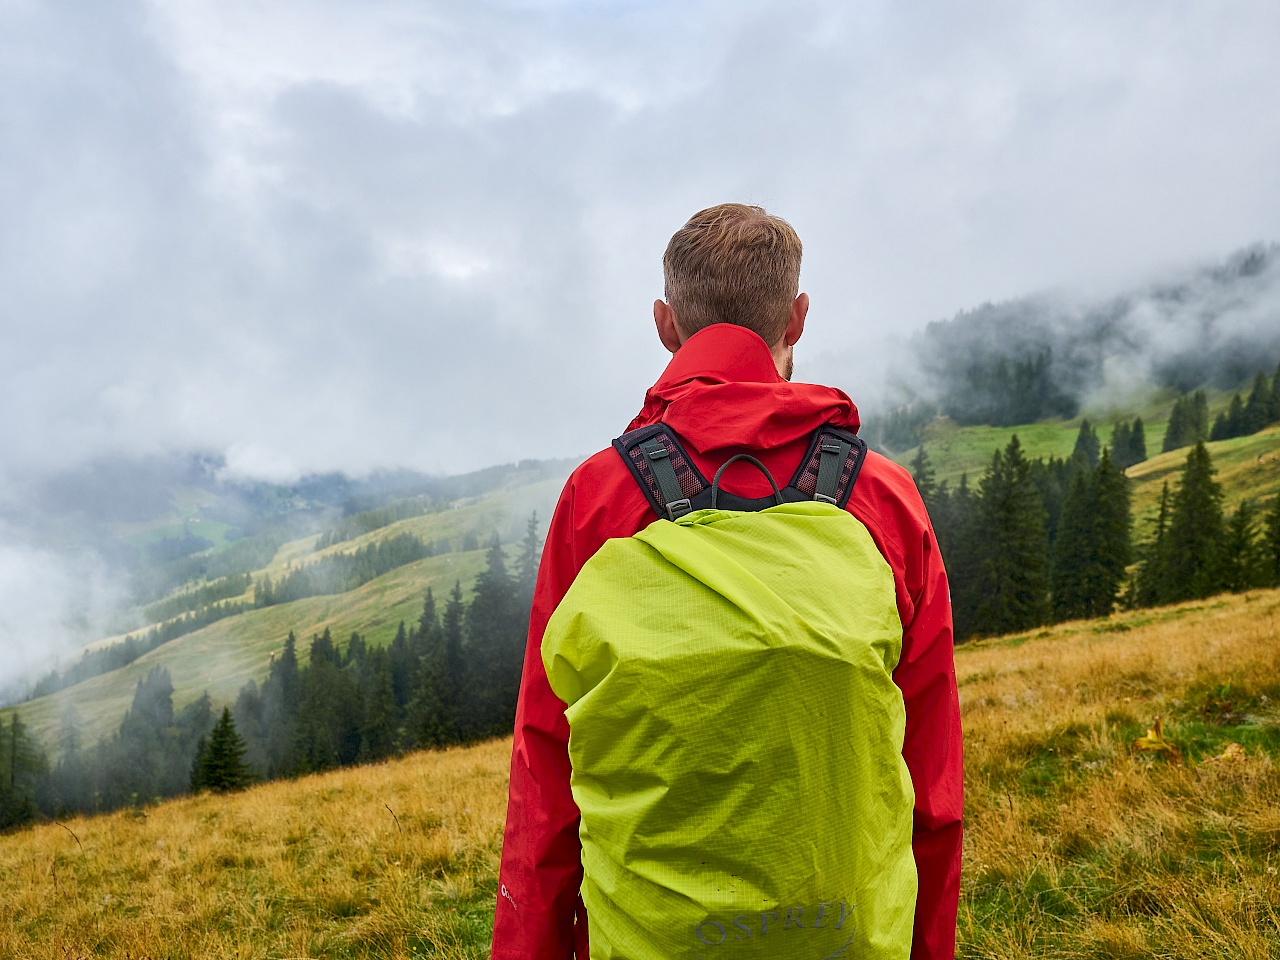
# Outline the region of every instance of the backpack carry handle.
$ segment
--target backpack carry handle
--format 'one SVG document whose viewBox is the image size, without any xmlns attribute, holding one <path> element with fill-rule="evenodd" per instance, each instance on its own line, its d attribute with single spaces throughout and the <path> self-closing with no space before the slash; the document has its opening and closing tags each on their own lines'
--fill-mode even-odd
<svg viewBox="0 0 1280 960">
<path fill-rule="evenodd" d="M 748 454 L 738 454 L 727 460 L 717 471 L 711 485 L 711 509 L 716 509 L 721 480 L 724 473 L 729 466 L 738 461 L 745 461 L 751 463 L 761 471 L 768 480 L 772 488 L 775 499 L 775 505 L 781 505 L 784 501 L 780 490 L 776 482 L 768 470 L 761 461 Z"/>
</svg>

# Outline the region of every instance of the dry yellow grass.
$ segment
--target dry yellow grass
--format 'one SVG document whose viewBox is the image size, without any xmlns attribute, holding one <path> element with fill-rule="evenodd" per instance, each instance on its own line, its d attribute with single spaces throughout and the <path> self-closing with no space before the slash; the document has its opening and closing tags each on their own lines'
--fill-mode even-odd
<svg viewBox="0 0 1280 960">
<path fill-rule="evenodd" d="M 1280 690 L 1279 591 L 1263 591 L 972 644 L 956 653 L 966 732 L 968 783 L 965 867 L 959 931 L 960 956 L 996 960 L 1031 958 L 1224 958 L 1258 960 L 1280 957 Z M 265 786 L 224 798 L 206 796 L 66 824 L 79 838 L 51 823 L 0 839 L 0 957 L 469 957 L 487 956 L 510 740 Z M 1131 752 L 1130 746 L 1158 716 L 1185 759 L 1182 765 Z"/>
<path fill-rule="evenodd" d="M 0 840 L 0 957 L 122 958 L 473 957 L 486 955 L 505 802 L 509 741 L 498 742 L 262 786 L 226 798 L 206 795 L 127 812 L 44 825 Z"/>
<path fill-rule="evenodd" d="M 1034 637 L 995 640 L 962 649 L 956 658 L 965 724 L 967 772 L 966 857 L 960 933 L 963 956 L 991 958 L 1072 957 L 1226 957 L 1253 960 L 1280 957 L 1280 722 L 1280 642 L 1276 633 L 1280 593 L 1263 592 L 1059 627 Z M 1188 760 L 1180 765 L 1130 750 L 1157 715 L 1164 718 L 1164 732 Z"/>
</svg>

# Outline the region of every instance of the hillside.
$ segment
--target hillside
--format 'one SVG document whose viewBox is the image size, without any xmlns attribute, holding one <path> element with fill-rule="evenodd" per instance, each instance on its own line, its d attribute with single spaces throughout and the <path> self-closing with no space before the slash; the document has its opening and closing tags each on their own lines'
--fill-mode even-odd
<svg viewBox="0 0 1280 960">
<path fill-rule="evenodd" d="M 466 593 L 484 564 L 484 549 L 457 549 L 468 538 L 482 545 L 495 532 L 507 542 L 519 537 L 530 514 L 536 511 L 544 531 L 563 481 L 558 477 L 511 485 L 456 503 L 455 508 L 411 517 L 318 550 L 318 533 L 283 543 L 268 564 L 251 571 L 255 583 L 268 576 L 275 580 L 299 566 L 339 554 L 348 554 L 408 533 L 424 542 L 448 543 L 452 551 L 404 565 L 346 592 L 305 598 L 239 613 L 165 643 L 122 668 L 86 680 L 58 692 L 0 711 L 2 717 L 16 709 L 38 739 L 52 746 L 67 706 L 74 705 L 87 741 L 114 730 L 129 705 L 138 680 L 154 667 L 166 667 L 173 681 L 175 708 L 208 692 L 216 704 L 230 703 L 248 679 L 262 680 L 272 655 L 278 652 L 290 630 L 303 639 L 328 629 L 340 644 L 357 631 L 374 647 L 391 642 L 400 621 L 415 622 L 429 586 L 442 599 L 458 580 Z M 122 641 L 123 633 L 91 643 L 93 649 Z M 173 597 L 191 588 L 185 583 L 167 596 Z M 241 598 L 232 598 L 252 600 L 252 588 Z"/>
<path fill-rule="evenodd" d="M 1088 410 L 1080 417 L 1004 427 L 976 426 L 960 427 L 945 418 L 938 418 L 924 429 L 924 446 L 939 481 L 946 480 L 953 489 L 967 472 L 970 485 L 975 487 L 990 461 L 993 452 L 1006 446 L 1013 435 L 1017 435 L 1028 458 L 1067 457 L 1072 453 L 1082 418 L 1092 423 L 1105 446 L 1118 419 L 1132 419 L 1133 414 Z M 1273 425 L 1253 435 L 1207 443 L 1224 492 L 1226 509 L 1231 510 L 1243 499 L 1264 499 L 1280 491 L 1280 425 Z M 1159 453 L 1172 404 L 1173 395 L 1159 394 L 1136 412 L 1144 421 L 1149 458 L 1125 471 L 1131 480 L 1136 533 L 1144 537 L 1155 514 L 1162 485 L 1167 479 L 1173 487 L 1186 459 L 1187 449 Z M 1209 391 L 1211 415 L 1226 409 L 1233 392 Z M 908 467 L 918 452 L 918 447 L 892 456 L 899 463 Z"/>
<path fill-rule="evenodd" d="M 1263 960 L 1280 954 L 1280 651 L 1280 591 L 1272 590 L 1064 625 L 1035 633 L 972 643 L 956 651 L 967 761 L 965 861 L 959 929 L 960 958 L 1137 958 Z M 223 798 L 201 795 L 133 811 L 39 826 L 0 839 L 0 956 L 59 957 L 73 956 L 412 957 L 487 957 L 503 814 L 509 740 L 261 786 Z M 1130 748 L 1158 718 L 1182 762 Z"/>
</svg>

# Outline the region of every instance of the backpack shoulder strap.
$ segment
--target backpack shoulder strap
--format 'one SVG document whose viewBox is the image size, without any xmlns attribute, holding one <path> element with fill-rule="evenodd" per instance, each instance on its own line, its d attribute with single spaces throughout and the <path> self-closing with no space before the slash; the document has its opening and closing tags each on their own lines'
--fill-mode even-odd
<svg viewBox="0 0 1280 960">
<path fill-rule="evenodd" d="M 788 499 L 820 500 L 842 508 L 846 507 L 866 456 L 867 448 L 865 440 L 841 428 L 825 425 L 814 432 L 807 451 L 790 483 L 784 490 L 784 496 Z M 799 496 L 785 496 L 792 490 Z"/>
<path fill-rule="evenodd" d="M 673 520 L 690 512 L 712 506 L 712 485 L 701 473 L 686 452 L 679 435 L 666 424 L 661 422 L 629 432 L 614 440 L 613 444 L 658 517 Z M 812 434 L 808 448 L 791 481 L 778 495 L 754 499 L 741 498 L 721 491 L 719 499 L 728 509 L 751 511 L 764 509 L 780 500 L 784 502 L 819 500 L 844 508 L 849 500 L 867 451 L 866 442 L 850 432 L 831 426 L 822 426 Z"/>
<path fill-rule="evenodd" d="M 687 455 L 678 434 L 664 423 L 659 422 L 630 432 L 614 440 L 613 444 L 659 517 L 674 520 L 696 509 L 693 501 L 705 499 L 699 495 L 709 491 L 710 485 Z"/>
</svg>

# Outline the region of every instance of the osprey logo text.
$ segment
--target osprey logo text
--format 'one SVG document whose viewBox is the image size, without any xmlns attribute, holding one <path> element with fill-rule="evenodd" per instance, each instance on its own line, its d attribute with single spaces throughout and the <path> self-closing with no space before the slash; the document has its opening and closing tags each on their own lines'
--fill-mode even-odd
<svg viewBox="0 0 1280 960">
<path fill-rule="evenodd" d="M 823 901 L 809 908 L 798 906 L 748 913 L 740 913 L 724 920 L 708 918 L 695 925 L 694 934 L 700 945 L 695 951 L 695 956 L 704 956 L 706 952 L 703 948 L 732 947 L 735 943 L 766 936 L 787 936 L 789 940 L 813 937 L 815 931 L 826 929 L 842 932 L 847 924 L 853 926 L 853 911 L 856 906 L 845 901 Z M 820 960 L 832 960 L 842 956 L 854 937 L 850 937 L 832 953 L 824 954 Z"/>
</svg>

